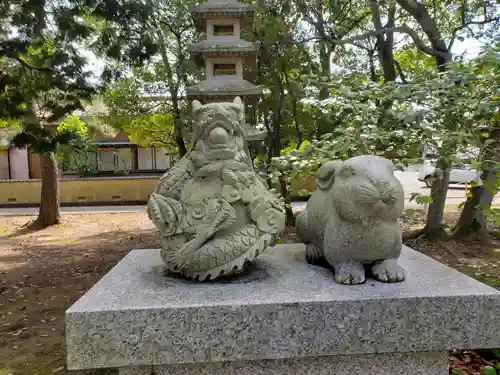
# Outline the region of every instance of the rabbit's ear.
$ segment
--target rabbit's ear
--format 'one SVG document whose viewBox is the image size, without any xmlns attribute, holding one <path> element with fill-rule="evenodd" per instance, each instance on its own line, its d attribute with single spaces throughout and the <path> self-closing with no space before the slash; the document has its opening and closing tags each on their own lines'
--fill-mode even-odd
<svg viewBox="0 0 500 375">
<path fill-rule="evenodd" d="M 196 113 L 202 106 L 201 102 L 200 102 L 197 100 L 193 100 L 192 105 L 192 109 L 193 113 Z"/>
<path fill-rule="evenodd" d="M 236 96 L 233 101 L 233 105 L 234 104 L 243 108 L 243 104 L 242 99 L 238 96 Z"/>
<path fill-rule="evenodd" d="M 337 160 L 333 160 L 335 161 L 330 161 L 322 165 L 317 171 L 315 175 L 316 179 L 317 187 L 321 190 L 328 190 L 333 184 L 335 177 L 335 175 L 339 170 L 343 163 L 344 162 Z"/>
</svg>

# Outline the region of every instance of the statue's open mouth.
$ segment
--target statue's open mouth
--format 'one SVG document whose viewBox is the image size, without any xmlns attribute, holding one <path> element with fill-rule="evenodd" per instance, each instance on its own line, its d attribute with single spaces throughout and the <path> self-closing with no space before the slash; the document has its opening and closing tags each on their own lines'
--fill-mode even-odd
<svg viewBox="0 0 500 375">
<path fill-rule="evenodd" d="M 209 143 L 209 147 L 211 150 L 215 150 L 228 149 L 230 145 L 228 144 L 213 144 Z"/>
</svg>

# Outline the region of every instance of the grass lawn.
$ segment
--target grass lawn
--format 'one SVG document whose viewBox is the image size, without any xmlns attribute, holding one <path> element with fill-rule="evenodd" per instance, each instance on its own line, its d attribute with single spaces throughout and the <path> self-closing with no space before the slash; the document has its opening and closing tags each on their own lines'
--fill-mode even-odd
<svg viewBox="0 0 500 375">
<path fill-rule="evenodd" d="M 111 214 L 64 215 L 62 224 L 35 232 L 26 232 L 22 226 L 34 218 L 27 217 L 0 217 L 0 375 L 30 375 L 63 374 L 93 375 L 116 374 L 114 370 L 67 372 L 65 368 L 64 328 L 64 311 L 80 297 L 126 254 L 132 249 L 158 247 L 155 230 L 145 213 L 118 213 Z M 500 253 L 494 252 L 493 248 L 500 248 L 500 241 L 498 236 L 487 243 L 473 240 L 462 242 L 451 241 L 434 243 L 421 239 L 412 240 L 408 245 L 434 258 L 493 286 L 499 288 Z M 485 362 L 475 353 L 458 353 L 450 357 L 451 364 L 469 374 L 478 374 Z M 418 213 L 412 212 L 402 223 L 405 230 L 410 230 L 421 225 L 422 218 Z M 296 238 L 292 229 L 284 235 L 283 242 L 294 242 Z M 446 221 L 452 222 L 456 219 L 457 213 L 447 213 Z"/>
</svg>

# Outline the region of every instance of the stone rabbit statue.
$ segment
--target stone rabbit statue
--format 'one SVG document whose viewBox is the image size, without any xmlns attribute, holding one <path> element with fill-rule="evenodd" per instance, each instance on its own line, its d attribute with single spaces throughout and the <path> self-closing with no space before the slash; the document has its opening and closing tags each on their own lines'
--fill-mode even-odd
<svg viewBox="0 0 500 375">
<path fill-rule="evenodd" d="M 300 240 L 306 244 L 306 256 L 309 263 L 318 264 L 325 260 L 334 268 L 336 282 L 344 284 L 359 284 L 365 282 L 365 267 L 369 268 L 374 278 L 383 282 L 396 282 L 404 280 L 403 268 L 397 262 L 402 246 L 402 234 L 397 220 L 404 208 L 404 193 L 401 183 L 394 175 L 394 168 L 391 161 L 378 156 L 364 155 L 351 158 L 344 162 L 338 161 L 331 161 L 320 167 L 316 174 L 317 188 L 308 201 L 306 209 L 297 216 L 297 234 Z"/>
</svg>

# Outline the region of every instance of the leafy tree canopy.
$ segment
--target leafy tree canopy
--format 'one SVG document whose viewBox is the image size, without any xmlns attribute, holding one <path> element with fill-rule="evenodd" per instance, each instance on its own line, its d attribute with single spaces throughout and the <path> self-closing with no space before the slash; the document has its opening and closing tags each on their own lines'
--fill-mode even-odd
<svg viewBox="0 0 500 375">
<path fill-rule="evenodd" d="M 139 62 L 155 51 L 154 46 L 147 42 L 148 34 L 145 29 L 141 40 L 129 39 L 130 32 L 138 33 L 137 29 L 132 30 L 128 26 L 131 19 L 146 20 L 149 14 L 147 6 L 137 1 L 126 1 L 122 2 L 85 0 L 81 1 L 49 1 L 18 0 L 0 3 L 0 39 L 0 118 L 20 118 L 26 130 L 15 138 L 16 146 L 28 146 L 37 152 L 49 152 L 54 150 L 60 142 L 65 142 L 70 139 L 43 125 L 56 123 L 70 113 L 82 107 L 82 101 L 90 99 L 98 89 L 90 72 L 85 69 L 86 60 L 81 53 L 82 46 L 92 37 L 110 50 L 116 51 L 119 44 L 122 57 Z M 118 24 L 122 26 L 119 33 L 114 30 L 114 43 L 106 43 L 110 27 Z M 105 21 L 105 27 L 98 30 L 91 22 L 85 22 L 88 18 Z M 115 44 L 126 39 L 127 43 Z M 109 77 L 109 69 L 104 73 Z M 10 23 L 10 29 L 5 28 Z"/>
</svg>

